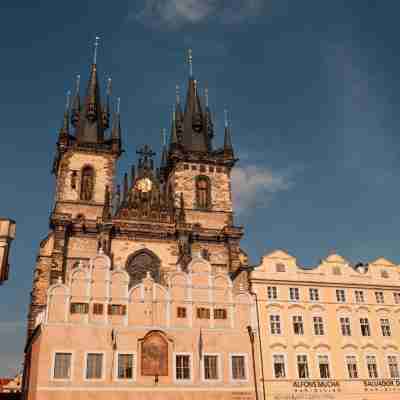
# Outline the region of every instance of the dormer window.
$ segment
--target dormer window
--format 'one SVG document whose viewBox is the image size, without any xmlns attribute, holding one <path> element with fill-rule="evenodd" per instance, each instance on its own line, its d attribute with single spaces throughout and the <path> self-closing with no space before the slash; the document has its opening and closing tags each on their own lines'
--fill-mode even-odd
<svg viewBox="0 0 400 400">
<path fill-rule="evenodd" d="M 196 204 L 198 209 L 209 209 L 211 206 L 211 187 L 209 178 L 205 176 L 200 176 L 196 178 Z"/>
</svg>

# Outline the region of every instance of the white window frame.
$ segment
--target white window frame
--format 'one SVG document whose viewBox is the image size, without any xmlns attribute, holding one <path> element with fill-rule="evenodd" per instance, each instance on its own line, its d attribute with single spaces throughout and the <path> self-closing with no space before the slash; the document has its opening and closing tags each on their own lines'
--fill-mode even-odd
<svg viewBox="0 0 400 400">
<path fill-rule="evenodd" d="M 116 351 L 115 353 L 114 368 L 114 379 L 115 381 L 126 382 L 135 382 L 137 377 L 136 378 L 137 368 L 137 353 L 133 351 Z M 133 357 L 133 374 L 132 378 L 119 378 L 118 375 L 118 359 L 120 354 L 125 355 L 132 355 Z"/>
<path fill-rule="evenodd" d="M 174 383 L 179 384 L 193 383 L 193 377 L 194 373 L 193 366 L 193 353 L 189 352 L 174 352 L 173 355 L 173 375 Z M 176 368 L 176 356 L 178 356 L 179 355 L 185 356 L 189 356 L 189 357 L 190 379 L 177 379 Z M 203 355 L 202 359 L 204 357 L 204 353 Z"/>
<path fill-rule="evenodd" d="M 308 353 L 295 353 L 295 373 L 297 377 L 296 379 L 297 379 L 301 380 L 312 379 L 311 375 L 310 361 L 310 357 Z M 308 377 L 304 378 L 300 378 L 299 375 L 297 359 L 298 356 L 306 356 L 307 361 Z"/>
<path fill-rule="evenodd" d="M 270 301 L 277 300 L 278 298 L 278 288 L 277 286 L 273 286 L 269 285 L 268 287 L 267 285 L 267 299 Z M 271 288 L 272 288 L 272 294 L 274 294 L 274 292 L 275 292 L 276 296 L 275 297 L 273 296 L 274 297 L 269 297 L 269 293 L 268 289 Z M 275 291 L 273 289 L 274 287 L 275 289 Z"/>
<path fill-rule="evenodd" d="M 246 353 L 229 353 L 229 370 L 230 382 L 233 383 L 239 383 L 248 382 L 249 378 L 248 361 L 248 354 Z M 234 379 L 233 376 L 233 365 L 232 360 L 233 356 L 243 356 L 244 358 L 244 363 L 245 379 Z"/>
<path fill-rule="evenodd" d="M 355 290 L 354 291 L 354 302 L 357 304 L 364 304 L 366 299 L 365 292 L 365 290 L 361 289 L 357 289 Z M 362 301 L 358 301 L 356 292 L 361 292 L 362 294 Z"/>
<path fill-rule="evenodd" d="M 330 353 L 316 353 L 316 359 L 315 357 L 316 363 L 316 365 L 318 373 L 318 378 L 316 379 L 321 379 L 323 380 L 328 379 L 332 379 L 333 374 L 332 367 L 331 358 Z M 328 360 L 329 378 L 321 378 L 320 375 L 320 371 L 319 356 L 326 356 Z"/>
<path fill-rule="evenodd" d="M 104 351 L 90 350 L 92 351 L 85 351 L 84 361 L 83 376 L 83 380 L 86 382 L 97 382 L 102 381 L 105 379 L 106 373 L 106 352 Z M 100 378 L 87 378 L 87 363 L 88 355 L 91 354 L 102 354 L 103 356 L 102 361 L 103 359 L 102 366 L 102 377 Z"/>
<path fill-rule="evenodd" d="M 352 337 L 354 332 L 353 331 L 353 322 L 351 316 L 352 315 L 341 314 L 343 315 L 338 315 L 338 321 L 341 337 Z M 340 319 L 343 318 L 347 318 L 349 321 L 349 325 L 350 335 L 344 335 L 343 332 L 341 323 Z"/>
<path fill-rule="evenodd" d="M 281 314 L 272 314 L 272 313 L 268 315 L 268 319 L 269 331 L 272 336 L 281 336 L 283 333 L 283 325 L 282 318 Z M 280 329 L 280 333 L 272 333 L 271 325 L 271 321 L 270 317 L 272 316 L 279 316 Z"/>
<path fill-rule="evenodd" d="M 363 315 L 365 316 L 358 316 L 358 321 L 360 332 L 360 336 L 363 338 L 367 338 L 372 336 L 371 321 L 371 320 L 368 315 Z M 361 321 L 359 320 L 364 319 L 368 321 L 368 323 L 369 335 L 365 336 L 362 334 Z"/>
<path fill-rule="evenodd" d="M 208 352 L 203 354 L 201 362 L 201 374 L 202 382 L 206 383 L 210 383 L 212 384 L 217 382 L 221 382 L 223 378 L 222 375 L 222 357 L 221 353 L 210 353 Z M 205 366 L 204 362 L 205 356 L 217 356 L 217 361 L 218 379 L 205 379 Z"/>
<path fill-rule="evenodd" d="M 344 288 L 336 288 L 335 291 L 335 299 L 337 303 L 342 304 L 346 303 L 347 299 L 346 289 Z M 343 301 L 339 300 L 338 301 L 337 291 L 343 291 L 344 295 L 344 299 Z"/>
<path fill-rule="evenodd" d="M 400 379 L 400 359 L 399 354 L 393 353 L 387 353 L 389 354 L 385 354 L 385 362 L 387 373 L 388 378 L 391 379 L 396 379 L 396 380 Z M 399 377 L 395 378 L 391 378 L 390 373 L 389 362 L 388 357 L 391 357 L 389 356 L 395 357 L 397 362 L 397 366 L 399 373 Z"/>
<path fill-rule="evenodd" d="M 379 317 L 379 325 L 381 336 L 385 338 L 389 338 L 393 336 L 393 332 L 392 325 L 390 318 L 386 317 Z M 383 333 L 383 329 L 382 320 L 387 320 L 388 323 L 387 326 L 389 330 L 390 335 L 384 335 Z"/>
<path fill-rule="evenodd" d="M 345 379 L 352 380 L 360 379 L 361 374 L 360 373 L 360 365 L 359 360 L 357 354 L 353 353 L 348 353 L 344 355 L 344 361 L 347 378 Z M 359 376 L 356 378 L 351 378 L 349 377 L 348 368 L 347 357 L 354 357 L 356 361 L 357 376 Z M 368 370 L 367 373 L 368 375 Z"/>
<path fill-rule="evenodd" d="M 385 294 L 384 290 L 375 290 L 374 292 L 375 300 L 376 304 L 385 304 Z M 377 295 L 378 293 L 382 295 L 383 296 L 379 296 Z M 380 300 L 382 300 L 383 301 L 378 301 L 378 296 Z"/>
<path fill-rule="evenodd" d="M 325 336 L 326 334 L 326 327 L 324 317 L 322 314 L 312 314 L 311 317 L 312 328 L 312 332 L 313 336 L 320 337 Z M 317 335 L 315 332 L 314 321 L 314 317 L 318 317 L 322 319 L 323 333 L 322 335 Z"/>
<path fill-rule="evenodd" d="M 381 373 L 379 364 L 379 360 L 377 354 L 373 353 L 365 353 L 364 360 L 365 364 L 366 378 L 369 379 L 381 379 Z M 369 375 L 368 367 L 367 356 L 371 356 L 375 357 L 377 372 L 377 378 L 370 378 Z"/>
<path fill-rule="evenodd" d="M 73 375 L 74 369 L 73 371 L 74 361 L 74 351 L 68 350 L 56 349 L 58 350 L 53 351 L 51 367 L 50 373 L 50 377 L 52 381 L 61 382 L 68 382 L 73 380 Z M 55 367 L 55 358 L 57 353 L 66 353 L 71 354 L 70 378 L 56 378 L 54 377 Z"/>
<path fill-rule="evenodd" d="M 303 315 L 304 314 L 292 314 L 291 317 L 292 331 L 294 336 L 305 336 L 305 319 Z M 300 317 L 301 321 L 301 323 L 302 333 L 295 333 L 295 327 L 294 329 L 295 324 L 294 319 L 296 317 Z"/>
<path fill-rule="evenodd" d="M 272 353 L 271 355 L 272 365 L 273 375 L 275 379 L 282 380 L 288 379 L 288 369 L 287 354 L 285 353 Z M 283 356 L 284 358 L 285 377 L 276 377 L 275 373 L 274 364 L 274 356 Z M 296 356 L 296 373 L 297 371 L 297 354 Z"/>
<path fill-rule="evenodd" d="M 312 302 L 319 302 L 321 300 L 320 296 L 320 292 L 319 288 L 314 287 L 310 287 L 309 290 L 309 300 Z M 311 295 L 311 294 L 313 290 L 316 290 L 317 295 L 318 299 L 313 299 Z"/>
<path fill-rule="evenodd" d="M 299 302 L 301 298 L 300 293 L 300 289 L 299 287 L 295 287 L 291 286 L 293 287 L 289 287 L 289 301 L 292 302 Z M 293 292 L 298 294 L 297 298 L 292 298 L 291 295 L 291 289 L 293 289 Z"/>
</svg>

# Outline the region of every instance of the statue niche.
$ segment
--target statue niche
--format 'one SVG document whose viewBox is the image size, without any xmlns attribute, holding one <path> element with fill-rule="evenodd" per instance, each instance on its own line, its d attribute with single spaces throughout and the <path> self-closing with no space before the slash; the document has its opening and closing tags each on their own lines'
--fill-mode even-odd
<svg viewBox="0 0 400 400">
<path fill-rule="evenodd" d="M 127 258 L 126 270 L 130 276 L 130 280 L 129 287 L 139 284 L 146 275 L 147 272 L 150 272 L 151 276 L 155 282 L 160 283 L 160 259 L 153 253 L 147 249 L 143 249 L 136 252 Z"/>
<path fill-rule="evenodd" d="M 82 171 L 81 182 L 81 187 L 80 196 L 81 200 L 88 201 L 92 200 L 93 198 L 94 184 L 94 171 L 92 167 L 90 166 L 85 166 Z"/>
</svg>

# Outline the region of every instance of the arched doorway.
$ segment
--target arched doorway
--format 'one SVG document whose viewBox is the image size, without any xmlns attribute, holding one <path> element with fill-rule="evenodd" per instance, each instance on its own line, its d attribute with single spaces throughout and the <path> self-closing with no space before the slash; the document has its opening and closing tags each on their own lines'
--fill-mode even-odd
<svg viewBox="0 0 400 400">
<path fill-rule="evenodd" d="M 141 282 L 143 278 L 145 278 L 147 272 L 150 272 L 151 276 L 156 282 L 160 283 L 160 260 L 154 253 L 147 249 L 143 249 L 136 252 L 129 256 L 126 265 L 126 270 L 130 277 L 129 288 Z"/>
</svg>

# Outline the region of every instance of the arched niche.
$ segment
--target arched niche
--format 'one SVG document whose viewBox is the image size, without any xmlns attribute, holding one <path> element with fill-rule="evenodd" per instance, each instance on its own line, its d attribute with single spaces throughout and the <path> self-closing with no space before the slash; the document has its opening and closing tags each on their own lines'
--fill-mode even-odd
<svg viewBox="0 0 400 400">
<path fill-rule="evenodd" d="M 141 376 L 168 376 L 168 365 L 169 361 L 168 352 L 168 341 L 164 333 L 160 331 L 149 331 L 141 342 Z"/>
<path fill-rule="evenodd" d="M 150 272 L 152 278 L 155 282 L 160 283 L 161 281 L 160 267 L 161 263 L 159 258 L 154 253 L 147 249 L 141 249 L 130 255 L 127 260 L 126 265 L 126 270 L 129 276 L 129 288 L 141 283 L 142 279 L 146 277 L 147 272 Z"/>
</svg>

